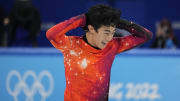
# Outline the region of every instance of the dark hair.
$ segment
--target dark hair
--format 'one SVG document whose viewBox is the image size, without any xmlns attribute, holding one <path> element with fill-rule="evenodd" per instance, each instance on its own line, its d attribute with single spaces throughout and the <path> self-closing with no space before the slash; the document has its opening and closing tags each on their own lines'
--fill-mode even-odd
<svg viewBox="0 0 180 101">
<path fill-rule="evenodd" d="M 97 4 L 99 5 L 92 6 L 91 9 L 90 7 L 87 13 L 86 14 L 86 25 L 83 29 L 86 31 L 88 31 L 88 27 L 86 26 L 91 25 L 92 25 L 97 32 L 97 29 L 101 27 L 102 25 L 107 26 L 117 26 L 118 23 L 120 18 L 121 12 L 122 11 L 113 8 L 109 6 L 101 4 Z"/>
<path fill-rule="evenodd" d="M 165 18 L 161 20 L 160 23 L 160 27 L 162 28 L 166 26 L 167 28 L 165 31 L 166 34 L 172 34 L 173 32 L 173 30 L 171 22 L 166 18 Z"/>
</svg>

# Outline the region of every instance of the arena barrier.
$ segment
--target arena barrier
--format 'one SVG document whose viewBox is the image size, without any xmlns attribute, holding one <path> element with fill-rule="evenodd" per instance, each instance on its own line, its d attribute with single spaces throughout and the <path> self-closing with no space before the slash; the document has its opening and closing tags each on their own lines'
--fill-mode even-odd
<svg viewBox="0 0 180 101">
<path fill-rule="evenodd" d="M 112 66 L 111 75 L 111 83 L 109 97 L 109 101 L 180 101 L 180 95 L 179 97 L 180 87 L 180 50 L 156 50 L 136 49 L 134 50 L 128 51 L 121 54 L 117 55 Z M 64 71 L 63 58 L 62 54 L 57 50 L 53 48 L 0 48 L 0 101 L 63 101 L 64 97 L 65 81 Z"/>
</svg>

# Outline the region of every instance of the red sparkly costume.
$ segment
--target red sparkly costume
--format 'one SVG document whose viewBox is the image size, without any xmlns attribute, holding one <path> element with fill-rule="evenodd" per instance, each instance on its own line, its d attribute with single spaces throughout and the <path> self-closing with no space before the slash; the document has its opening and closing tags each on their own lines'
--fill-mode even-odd
<svg viewBox="0 0 180 101">
<path fill-rule="evenodd" d="M 66 87 L 64 97 L 64 101 L 108 101 L 109 86 L 110 80 L 110 73 L 112 64 L 114 59 L 117 54 L 130 49 L 145 42 L 150 39 L 152 34 L 146 29 L 142 27 L 140 27 L 141 31 L 137 31 L 138 29 L 139 28 L 134 28 L 130 26 L 127 29 L 129 32 L 134 34 L 128 36 L 119 38 L 117 37 L 113 38 L 106 46 L 105 48 L 101 50 L 97 49 L 94 48 L 85 42 L 82 37 L 74 36 L 66 36 L 65 34 L 69 31 L 78 27 L 84 26 L 85 24 L 85 15 L 80 15 L 60 23 L 48 30 L 46 35 L 48 39 L 52 44 L 52 45 L 63 53 L 64 57 L 65 72 L 66 82 Z"/>
</svg>

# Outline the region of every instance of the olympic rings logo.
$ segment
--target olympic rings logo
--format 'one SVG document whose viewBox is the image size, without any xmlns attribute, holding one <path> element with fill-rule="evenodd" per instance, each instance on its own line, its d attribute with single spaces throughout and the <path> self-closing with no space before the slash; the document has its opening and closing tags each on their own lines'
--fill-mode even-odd
<svg viewBox="0 0 180 101">
<path fill-rule="evenodd" d="M 20 73 L 15 70 L 14 70 L 10 72 L 7 77 L 6 84 L 7 90 L 11 96 L 13 96 L 15 101 L 18 101 L 18 98 L 17 98 L 19 94 L 20 94 L 22 90 L 23 91 L 27 98 L 26 97 L 26 101 L 34 101 L 33 98 L 36 93 L 39 92 L 41 96 L 42 96 L 41 101 L 45 101 L 46 98 L 52 93 L 54 86 L 54 81 L 52 76 L 49 72 L 45 70 L 43 71 L 37 76 L 36 75 L 33 71 L 29 70 L 27 72 L 26 71 L 22 77 L 21 77 Z M 44 78 L 42 77 L 47 77 L 49 80 L 49 88 L 46 92 L 44 86 L 42 85 L 41 80 Z M 15 87 L 14 85 L 14 89 L 13 91 L 10 87 L 10 81 L 13 76 L 17 77 L 18 79 L 18 83 L 16 83 Z M 34 80 L 34 81 L 31 86 L 30 88 L 26 82 L 26 80 L 28 77 L 32 77 Z"/>
</svg>

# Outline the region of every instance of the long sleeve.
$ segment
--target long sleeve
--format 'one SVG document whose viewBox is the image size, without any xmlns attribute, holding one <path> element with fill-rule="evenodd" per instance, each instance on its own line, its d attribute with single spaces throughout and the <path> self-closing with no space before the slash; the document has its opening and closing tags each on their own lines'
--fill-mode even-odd
<svg viewBox="0 0 180 101">
<path fill-rule="evenodd" d="M 46 35 L 47 39 L 51 42 L 54 47 L 57 48 L 61 50 L 62 49 L 63 51 L 64 47 L 68 47 L 70 42 L 70 39 L 68 38 L 71 38 L 65 35 L 68 31 L 78 28 L 76 27 L 81 27 L 85 25 L 86 22 L 85 15 L 83 14 L 78 16 L 73 17 L 68 20 L 65 20 L 65 21 L 58 24 L 49 29 L 46 33 Z"/>
<path fill-rule="evenodd" d="M 132 34 L 124 37 L 116 37 L 115 39 L 117 43 L 118 47 L 117 54 L 124 51 L 131 49 L 144 43 L 152 38 L 152 32 L 151 32 L 147 29 L 143 27 L 132 22 L 126 21 L 128 20 L 123 20 L 121 19 L 119 23 L 119 24 L 118 28 L 123 29 L 129 32 L 130 33 Z"/>
</svg>

